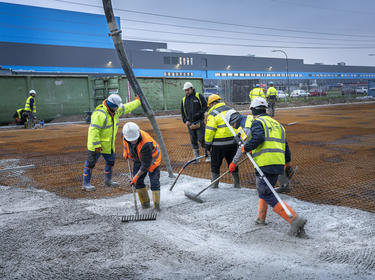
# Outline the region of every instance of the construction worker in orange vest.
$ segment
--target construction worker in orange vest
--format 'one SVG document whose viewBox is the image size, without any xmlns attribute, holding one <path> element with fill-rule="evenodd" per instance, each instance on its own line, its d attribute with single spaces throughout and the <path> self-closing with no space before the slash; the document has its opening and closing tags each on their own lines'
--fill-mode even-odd
<svg viewBox="0 0 375 280">
<path fill-rule="evenodd" d="M 147 174 L 149 175 L 152 193 L 153 202 L 155 210 L 160 210 L 160 175 L 161 153 L 158 143 L 146 132 L 140 129 L 137 123 L 129 122 L 124 125 L 122 130 L 124 150 L 123 155 L 124 159 L 130 159 L 134 161 L 133 169 L 132 173 L 133 177 L 131 183 L 136 188 L 142 208 L 150 208 L 150 201 L 144 180 Z"/>
</svg>

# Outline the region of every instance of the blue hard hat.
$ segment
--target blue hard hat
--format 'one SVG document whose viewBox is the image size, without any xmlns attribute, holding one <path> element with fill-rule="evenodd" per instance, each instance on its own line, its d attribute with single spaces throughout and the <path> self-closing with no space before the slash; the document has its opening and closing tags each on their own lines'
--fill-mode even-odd
<svg viewBox="0 0 375 280">
<path fill-rule="evenodd" d="M 271 82 L 269 82 L 270 85 L 274 85 L 273 84 L 272 80 Z"/>
<path fill-rule="evenodd" d="M 254 86 L 259 87 L 260 87 L 260 84 L 257 84 Z"/>
</svg>

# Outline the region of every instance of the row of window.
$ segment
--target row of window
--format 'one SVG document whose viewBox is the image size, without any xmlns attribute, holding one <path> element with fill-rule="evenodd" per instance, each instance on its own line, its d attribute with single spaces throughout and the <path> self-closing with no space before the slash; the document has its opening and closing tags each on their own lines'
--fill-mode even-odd
<svg viewBox="0 0 375 280">
<path fill-rule="evenodd" d="M 288 74 L 282 73 L 215 73 L 215 77 L 286 77 L 287 75 Z M 289 77 L 302 77 L 302 74 L 293 73 L 289 73 Z"/>
<path fill-rule="evenodd" d="M 182 65 L 193 65 L 193 57 L 184 57 L 164 56 L 164 64 L 168 64 L 177 65 L 177 64 Z"/>
<path fill-rule="evenodd" d="M 309 74 L 309 77 L 336 77 L 355 78 L 353 77 L 359 78 L 357 77 L 364 78 L 374 78 L 375 76 L 375 74 L 350 74 L 346 73 L 348 74 Z"/>
<path fill-rule="evenodd" d="M 187 77 L 193 77 L 193 72 L 164 72 L 164 76 L 169 77 L 180 77 L 178 76 Z"/>
</svg>

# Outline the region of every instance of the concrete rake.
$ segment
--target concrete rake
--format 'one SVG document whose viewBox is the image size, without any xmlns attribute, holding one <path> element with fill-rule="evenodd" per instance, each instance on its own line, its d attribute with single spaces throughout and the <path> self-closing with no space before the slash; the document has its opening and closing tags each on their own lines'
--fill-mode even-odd
<svg viewBox="0 0 375 280">
<path fill-rule="evenodd" d="M 136 195 L 135 188 L 132 184 L 131 186 L 134 200 L 134 204 L 136 213 L 135 215 L 128 215 L 122 216 L 121 221 L 122 222 L 144 221 L 147 221 L 156 220 L 157 216 L 157 213 L 153 212 L 146 214 L 139 214 L 139 210 L 138 209 Z M 131 171 L 129 160 L 128 158 L 127 162 L 128 164 L 129 174 L 132 174 Z M 129 178 L 131 178 L 131 175 L 129 175 Z"/>
</svg>

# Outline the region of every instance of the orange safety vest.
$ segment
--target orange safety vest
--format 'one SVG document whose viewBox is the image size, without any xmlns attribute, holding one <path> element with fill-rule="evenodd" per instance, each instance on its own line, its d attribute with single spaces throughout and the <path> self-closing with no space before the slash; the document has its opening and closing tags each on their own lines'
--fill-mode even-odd
<svg viewBox="0 0 375 280">
<path fill-rule="evenodd" d="M 139 160 L 141 161 L 141 150 L 143 146 L 147 143 L 151 142 L 153 146 L 152 158 L 152 162 L 149 168 L 148 169 L 149 172 L 153 172 L 159 165 L 160 167 L 161 159 L 161 155 L 159 146 L 157 142 L 146 132 L 142 130 L 140 130 L 141 140 L 136 147 Z M 126 160 L 129 156 L 129 158 L 133 159 L 132 155 L 129 148 L 128 142 L 123 138 L 122 141 L 123 141 L 124 149 L 123 156 Z"/>
</svg>

